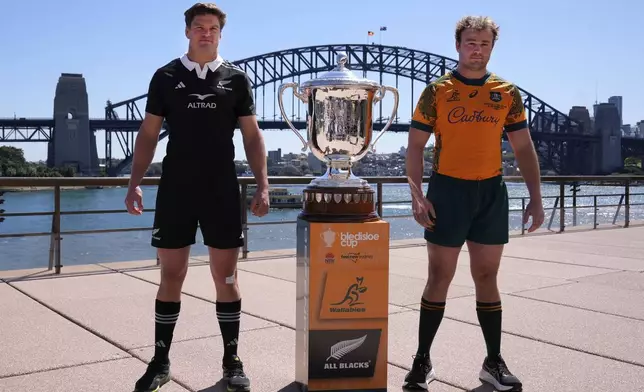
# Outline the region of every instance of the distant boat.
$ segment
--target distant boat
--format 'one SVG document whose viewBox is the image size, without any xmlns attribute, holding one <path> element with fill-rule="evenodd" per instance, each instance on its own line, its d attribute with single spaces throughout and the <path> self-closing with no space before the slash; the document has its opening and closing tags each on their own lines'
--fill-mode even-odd
<svg viewBox="0 0 644 392">
<path fill-rule="evenodd" d="M 302 194 L 293 194 L 289 193 L 288 189 L 283 187 L 269 187 L 269 200 L 271 208 L 302 208 Z M 251 202 L 257 186 L 254 183 L 247 186 L 247 194 L 246 198 L 247 204 Z"/>
</svg>

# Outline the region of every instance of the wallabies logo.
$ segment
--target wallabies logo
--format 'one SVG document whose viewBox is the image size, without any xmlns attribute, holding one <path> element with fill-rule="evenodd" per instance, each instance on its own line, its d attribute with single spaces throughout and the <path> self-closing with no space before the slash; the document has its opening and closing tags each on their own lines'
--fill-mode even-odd
<svg viewBox="0 0 644 392">
<path fill-rule="evenodd" d="M 367 290 L 367 286 L 363 286 L 364 277 L 357 277 L 356 282 L 349 286 L 343 300 L 337 303 L 331 304 L 334 306 L 343 305 L 354 306 L 363 304 L 363 302 L 358 302 L 360 298 L 360 294 L 364 294 Z"/>
</svg>

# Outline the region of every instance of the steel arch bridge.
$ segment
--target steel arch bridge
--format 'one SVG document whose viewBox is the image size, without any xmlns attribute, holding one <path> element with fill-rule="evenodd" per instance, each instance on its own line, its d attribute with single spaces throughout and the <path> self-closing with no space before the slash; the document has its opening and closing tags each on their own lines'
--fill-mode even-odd
<svg viewBox="0 0 644 392">
<path fill-rule="evenodd" d="M 427 84 L 457 67 L 457 60 L 427 52 L 401 47 L 359 44 L 341 44 L 302 47 L 273 52 L 238 60 L 233 62 L 248 74 L 253 86 L 257 108 L 265 110 L 266 86 L 273 86 L 272 97 L 276 97 L 278 84 L 285 81 L 300 81 L 301 76 L 312 75 L 333 69 L 337 52 L 345 52 L 348 56 L 348 66 L 352 71 L 379 72 L 381 84 L 384 73 L 394 75 L 397 89 L 400 78 L 411 80 L 412 103 L 414 95 L 414 81 Z M 581 157 L 592 157 L 591 149 L 600 142 L 599 137 L 588 134 L 583 125 L 526 91 L 520 88 L 534 141 L 543 167 L 552 169 L 559 174 L 587 174 L 591 165 Z M 147 93 L 118 103 L 108 102 L 105 111 L 105 146 L 106 168 L 109 175 L 117 175 L 131 163 L 135 137 L 138 127 L 122 127 L 117 125 L 121 122 L 131 124 L 142 121 Z M 258 117 L 260 128 L 264 130 L 289 130 L 288 126 L 281 115 L 275 99 L 273 99 L 273 115 L 267 117 L 265 111 Z M 300 117 L 305 114 L 293 99 L 291 120 L 298 130 L 305 130 L 305 123 Z M 117 165 L 112 166 L 112 149 L 116 140 L 126 158 Z M 389 131 L 396 132 L 407 132 L 410 122 L 400 122 L 397 117 Z M 389 118 L 382 117 L 382 106 L 379 117 L 374 120 L 374 129 L 380 131 Z M 164 139 L 168 133 L 168 128 L 165 124 L 159 139 Z"/>
</svg>

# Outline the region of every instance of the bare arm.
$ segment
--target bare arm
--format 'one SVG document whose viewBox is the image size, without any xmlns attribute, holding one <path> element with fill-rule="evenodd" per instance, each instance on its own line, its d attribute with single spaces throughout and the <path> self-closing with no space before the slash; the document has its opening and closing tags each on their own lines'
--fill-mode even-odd
<svg viewBox="0 0 644 392">
<path fill-rule="evenodd" d="M 163 118 L 149 113 L 146 113 L 136 138 L 133 156 L 131 174 L 129 184 L 129 190 L 133 189 L 139 186 L 152 161 L 155 154 L 160 132 L 163 122 Z"/>
<path fill-rule="evenodd" d="M 436 123 L 437 114 L 436 103 L 436 94 L 435 85 L 429 84 L 423 91 L 420 96 L 413 114 L 411 124 L 408 135 L 408 142 L 406 162 L 406 170 L 409 184 L 412 196 L 423 198 L 422 185 L 422 179 L 424 171 L 424 149 L 426 144 L 434 130 Z"/>
<path fill-rule="evenodd" d="M 541 199 L 540 171 L 538 158 L 533 144 L 528 126 L 524 105 L 518 88 L 513 87 L 511 91 L 512 101 L 509 111 L 504 124 L 508 139 L 513 149 L 522 176 L 528 189 L 531 199 Z"/>
<path fill-rule="evenodd" d="M 139 186 L 152 161 L 155 154 L 160 132 L 166 112 L 165 88 L 169 80 L 167 72 L 161 72 L 158 70 L 150 80 L 144 118 L 136 138 L 133 156 L 132 167 L 128 190 L 129 192 Z"/>
<path fill-rule="evenodd" d="M 244 147 L 248 163 L 253 173 L 259 190 L 268 190 L 267 165 L 266 150 L 263 136 L 259 128 L 255 113 L 255 106 L 251 82 L 247 75 L 245 74 L 244 89 L 236 105 L 236 113 L 238 117 L 239 124 L 243 139 Z"/>
<path fill-rule="evenodd" d="M 255 115 L 244 116 L 239 118 L 239 123 L 242 134 L 245 152 L 249 165 L 257 183 L 259 190 L 268 189 L 266 150 L 263 136 L 259 128 L 257 120 Z"/>
<path fill-rule="evenodd" d="M 424 149 L 431 134 L 425 131 L 410 127 L 408 135 L 408 143 L 406 159 L 406 171 L 409 185 L 413 196 L 423 198 L 422 184 L 422 180 L 424 171 Z"/>
</svg>

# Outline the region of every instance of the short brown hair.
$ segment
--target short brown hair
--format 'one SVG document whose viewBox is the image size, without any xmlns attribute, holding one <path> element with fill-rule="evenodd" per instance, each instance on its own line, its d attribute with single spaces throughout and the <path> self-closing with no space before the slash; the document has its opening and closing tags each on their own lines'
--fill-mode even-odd
<svg viewBox="0 0 644 392">
<path fill-rule="evenodd" d="M 455 36 L 456 41 L 460 43 L 461 41 L 462 32 L 467 29 L 473 29 L 479 31 L 486 30 L 486 29 L 490 30 L 493 35 L 493 39 L 494 43 L 498 38 L 499 32 L 499 27 L 491 18 L 484 16 L 467 16 L 462 18 L 458 21 L 456 25 Z"/>
<path fill-rule="evenodd" d="M 223 30 L 226 20 L 226 15 L 218 6 L 213 3 L 197 3 L 184 12 L 186 27 L 190 27 L 195 17 L 201 15 L 215 15 L 219 19 L 220 25 L 220 29 Z"/>
</svg>

